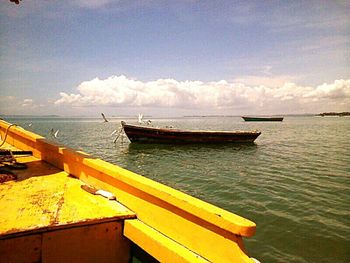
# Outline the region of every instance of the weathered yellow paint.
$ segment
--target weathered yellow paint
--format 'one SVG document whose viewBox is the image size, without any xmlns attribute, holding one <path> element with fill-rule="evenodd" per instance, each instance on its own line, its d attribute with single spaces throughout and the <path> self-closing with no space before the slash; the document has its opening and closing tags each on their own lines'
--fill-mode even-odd
<svg viewBox="0 0 350 263">
<path fill-rule="evenodd" d="M 45 138 L 41 136 L 25 130 L 23 128 L 16 126 L 11 126 L 9 130 L 8 131 L 8 135 L 6 141 L 9 144 L 19 149 L 33 151 L 33 155 L 38 158 L 40 158 L 40 151 L 38 148 L 37 141 L 42 140 Z M 3 121 L 0 121 L 0 134 L 2 139 L 4 139 L 6 130 L 10 125 L 10 124 Z"/>
<path fill-rule="evenodd" d="M 15 171 L 18 176 L 18 181 L 12 181 L 4 183 L 0 187 L 0 235 L 10 234 L 25 231 L 55 227 L 61 225 L 87 223 L 91 221 L 105 221 L 118 219 L 131 218 L 136 215 L 118 202 L 111 202 L 100 196 L 95 196 L 81 189 L 82 182 L 79 180 L 45 162 L 41 161 L 34 157 L 23 157 L 18 160 L 28 165 L 28 169 Z"/>
<path fill-rule="evenodd" d="M 165 236 L 156 230 L 138 220 L 126 220 L 124 224 L 124 235 L 128 238 L 134 243 L 141 247 L 145 251 L 149 254 L 154 256 L 158 261 L 163 262 L 171 262 L 175 263 L 182 262 L 201 263 L 210 262 L 205 259 L 189 250 L 185 247 L 171 239 Z"/>
<path fill-rule="evenodd" d="M 135 218 L 135 214 L 118 202 L 108 200 L 100 196 L 96 196 L 81 189 L 83 182 L 56 167 L 33 156 L 16 156 L 17 161 L 28 165 L 27 169 L 21 170 L 15 170 L 17 181 L 10 181 L 0 184 L 0 262 L 129 262 L 131 254 L 131 245 L 129 240 L 124 237 L 122 231 L 124 218 Z M 19 150 L 6 142 L 2 148 Z M 15 146 L 22 145 L 14 141 Z M 35 148 L 23 148 L 36 151 Z M 8 136 L 12 138 L 17 136 Z"/>
<path fill-rule="evenodd" d="M 112 202 L 100 196 L 95 196 L 81 189 L 82 182 L 79 180 L 45 162 L 41 161 L 34 157 L 23 157 L 17 159 L 28 165 L 28 169 L 15 171 L 19 178 L 16 182 L 12 181 L 4 183 L 0 187 L 0 200 L 1 204 L 0 217 L 0 235 L 5 235 L 14 234 L 25 231 L 33 231 L 43 229 L 49 229 L 70 224 L 82 224 L 97 221 L 105 221 L 118 220 L 135 217 L 135 214 L 117 202 Z"/>
<path fill-rule="evenodd" d="M 138 219 L 159 232 L 209 261 L 218 262 L 252 262 L 244 252 L 242 236 L 252 236 L 255 232 L 255 224 L 251 221 L 180 192 L 114 165 L 92 157 L 84 153 L 78 153 L 70 149 L 54 145 L 42 138 L 15 127 L 10 127 L 11 144 L 24 150 L 32 150 L 36 156 L 77 177 L 83 181 L 114 193 L 119 201 L 137 214 Z M 9 124 L 0 121 L 0 128 L 2 135 Z"/>
</svg>

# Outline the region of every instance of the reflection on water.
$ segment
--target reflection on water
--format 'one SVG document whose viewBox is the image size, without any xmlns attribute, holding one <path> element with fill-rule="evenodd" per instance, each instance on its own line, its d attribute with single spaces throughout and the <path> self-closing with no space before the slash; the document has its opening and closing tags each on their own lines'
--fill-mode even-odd
<svg viewBox="0 0 350 263">
<path fill-rule="evenodd" d="M 125 143 L 125 145 L 131 155 L 140 152 L 146 151 L 150 151 L 154 154 L 158 154 L 158 151 L 162 152 L 163 151 L 178 151 L 183 153 L 188 151 L 193 152 L 205 153 L 205 152 L 230 151 L 244 151 L 252 149 L 257 147 L 257 143 L 227 143 L 229 144 L 217 143 L 219 144 L 211 143 L 207 144 L 203 143 L 190 143 L 182 144 L 176 143 L 172 144 L 160 143 Z"/>
<path fill-rule="evenodd" d="M 73 119 L 55 118 L 18 119 L 12 120 L 27 128 L 47 137 L 51 128 L 60 129 L 59 137 L 50 139 L 83 151 L 180 190 L 250 219 L 257 223 L 257 234 L 252 238 L 244 240 L 250 255 L 264 262 L 350 262 L 350 133 L 350 118 L 286 117 L 282 123 L 245 123 L 240 118 L 228 117 L 225 118 L 192 118 L 152 120 L 152 124 L 159 127 L 172 126 L 183 129 L 240 130 L 259 130 L 263 133 L 258 137 L 255 144 L 247 145 L 230 144 L 226 145 L 198 144 L 173 145 L 159 144 L 131 144 L 125 139 L 114 144 L 112 132 L 121 127 L 119 118 L 104 124 L 100 119 Z M 33 125 L 28 127 L 30 121 Z"/>
</svg>

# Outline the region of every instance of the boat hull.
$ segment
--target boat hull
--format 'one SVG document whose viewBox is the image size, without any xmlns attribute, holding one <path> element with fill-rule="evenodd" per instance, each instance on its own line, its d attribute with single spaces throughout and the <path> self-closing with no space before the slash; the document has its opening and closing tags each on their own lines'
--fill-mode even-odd
<svg viewBox="0 0 350 263">
<path fill-rule="evenodd" d="M 131 125 L 122 122 L 123 129 L 131 142 L 140 142 L 163 143 L 252 143 L 262 132 L 251 132 L 239 131 L 235 132 L 221 131 L 189 131 L 173 129 L 167 129 L 155 128 Z"/>
<path fill-rule="evenodd" d="M 264 122 L 271 122 L 271 121 L 275 122 L 279 122 L 283 121 L 284 117 L 247 117 L 243 116 L 244 121 Z"/>
</svg>

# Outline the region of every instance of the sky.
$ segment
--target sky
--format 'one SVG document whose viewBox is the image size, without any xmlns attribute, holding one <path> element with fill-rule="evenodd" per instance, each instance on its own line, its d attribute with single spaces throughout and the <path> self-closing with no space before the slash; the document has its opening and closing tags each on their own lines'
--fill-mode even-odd
<svg viewBox="0 0 350 263">
<path fill-rule="evenodd" d="M 96 116 L 103 112 L 109 116 L 136 115 L 141 112 L 146 115 L 165 117 L 189 115 L 271 115 L 350 111 L 350 1 L 328 1 L 271 1 L 153 0 L 49 0 L 24 0 L 18 5 L 5 0 L 0 2 L 0 115 L 35 115 Z"/>
</svg>

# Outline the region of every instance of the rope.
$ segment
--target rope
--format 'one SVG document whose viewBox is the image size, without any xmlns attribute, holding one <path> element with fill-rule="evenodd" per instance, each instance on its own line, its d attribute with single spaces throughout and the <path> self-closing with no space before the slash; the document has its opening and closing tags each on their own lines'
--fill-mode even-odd
<svg viewBox="0 0 350 263">
<path fill-rule="evenodd" d="M 0 144 L 0 147 L 3 146 L 6 141 L 7 136 L 8 134 L 9 128 L 13 126 L 18 126 L 15 124 L 11 124 L 7 127 L 5 135 L 3 142 Z"/>
</svg>

